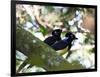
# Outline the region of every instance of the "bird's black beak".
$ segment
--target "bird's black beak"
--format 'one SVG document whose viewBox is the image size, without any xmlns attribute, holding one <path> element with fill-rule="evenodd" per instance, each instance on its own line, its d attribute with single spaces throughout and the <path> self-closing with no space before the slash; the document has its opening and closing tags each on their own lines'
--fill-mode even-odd
<svg viewBox="0 0 100 77">
<path fill-rule="evenodd" d="M 75 37 L 76 40 L 79 38 Z"/>
</svg>

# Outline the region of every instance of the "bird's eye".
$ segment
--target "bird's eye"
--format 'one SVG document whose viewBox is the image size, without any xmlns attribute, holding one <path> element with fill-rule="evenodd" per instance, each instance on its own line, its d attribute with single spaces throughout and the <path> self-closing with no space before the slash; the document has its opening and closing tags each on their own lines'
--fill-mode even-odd
<svg viewBox="0 0 100 77">
<path fill-rule="evenodd" d="M 55 31 L 55 34 L 57 34 L 59 33 Z"/>
<path fill-rule="evenodd" d="M 71 35 L 71 38 L 73 38 L 73 35 Z"/>
</svg>

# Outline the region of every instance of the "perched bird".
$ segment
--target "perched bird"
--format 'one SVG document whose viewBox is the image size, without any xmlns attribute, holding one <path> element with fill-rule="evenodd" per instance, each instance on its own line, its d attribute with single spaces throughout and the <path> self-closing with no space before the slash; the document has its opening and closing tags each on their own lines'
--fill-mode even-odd
<svg viewBox="0 0 100 77">
<path fill-rule="evenodd" d="M 72 32 L 68 32 L 68 34 L 67 32 L 65 36 L 66 38 L 57 42 L 51 46 L 53 49 L 59 52 L 58 50 L 62 50 L 60 51 L 61 53 L 60 52 L 61 55 L 65 53 L 67 51 L 63 51 L 66 47 L 68 51 L 69 49 L 70 51 L 70 49 L 72 45 L 73 40 L 77 39 L 73 33 Z"/>
<path fill-rule="evenodd" d="M 54 44 L 56 42 L 61 40 L 61 37 L 60 37 L 62 30 L 60 29 L 55 29 L 54 31 L 53 29 L 52 36 L 50 36 L 43 41 L 50 46 Z"/>
</svg>

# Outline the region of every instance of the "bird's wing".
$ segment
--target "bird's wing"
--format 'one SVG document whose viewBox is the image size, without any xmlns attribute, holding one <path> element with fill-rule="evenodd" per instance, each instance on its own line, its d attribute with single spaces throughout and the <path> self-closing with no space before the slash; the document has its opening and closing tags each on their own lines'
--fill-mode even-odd
<svg viewBox="0 0 100 77">
<path fill-rule="evenodd" d="M 66 48 L 67 44 L 66 46 L 66 43 L 61 40 L 61 41 L 58 42 L 52 45 L 52 48 L 56 50 L 60 50 Z"/>
</svg>

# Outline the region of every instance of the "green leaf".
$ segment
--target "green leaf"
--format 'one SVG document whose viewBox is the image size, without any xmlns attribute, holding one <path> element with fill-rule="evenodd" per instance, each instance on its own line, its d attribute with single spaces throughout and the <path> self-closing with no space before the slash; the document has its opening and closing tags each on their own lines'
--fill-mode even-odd
<svg viewBox="0 0 100 77">
<path fill-rule="evenodd" d="M 48 33 L 48 32 L 46 28 L 42 26 L 40 26 L 40 33 L 41 31 L 44 36 Z"/>
</svg>

